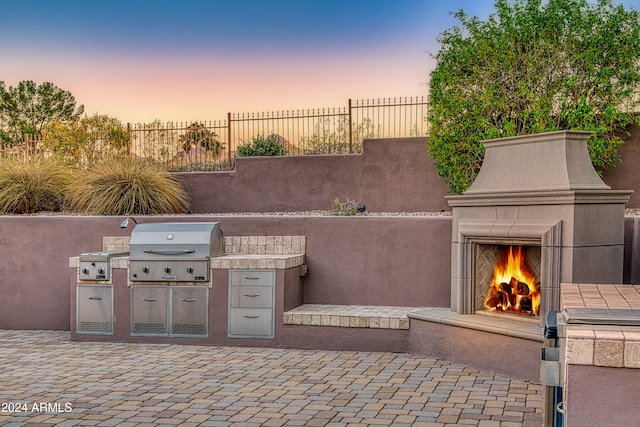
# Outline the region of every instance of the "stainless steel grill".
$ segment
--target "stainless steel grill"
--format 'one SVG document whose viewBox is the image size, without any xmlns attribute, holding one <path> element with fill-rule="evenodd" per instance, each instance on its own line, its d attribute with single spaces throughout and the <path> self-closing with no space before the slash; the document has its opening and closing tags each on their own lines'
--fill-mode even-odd
<svg viewBox="0 0 640 427">
<path fill-rule="evenodd" d="M 210 257 L 224 255 L 224 243 L 223 234 L 219 223 L 196 222 L 194 223 L 149 223 L 137 224 L 131 233 L 130 242 L 130 248 L 129 279 L 134 282 L 208 282 L 210 277 Z"/>
</svg>

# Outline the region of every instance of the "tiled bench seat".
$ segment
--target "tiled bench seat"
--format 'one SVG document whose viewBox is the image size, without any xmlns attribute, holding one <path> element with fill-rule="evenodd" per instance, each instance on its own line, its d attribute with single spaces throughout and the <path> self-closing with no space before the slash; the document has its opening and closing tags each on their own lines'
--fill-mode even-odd
<svg viewBox="0 0 640 427">
<path fill-rule="evenodd" d="M 409 320 L 407 313 L 414 311 L 419 308 L 412 307 L 378 306 L 344 305 L 305 304 L 284 313 L 284 325 L 293 325 L 322 326 L 336 327 L 390 329 L 409 330 Z"/>
</svg>

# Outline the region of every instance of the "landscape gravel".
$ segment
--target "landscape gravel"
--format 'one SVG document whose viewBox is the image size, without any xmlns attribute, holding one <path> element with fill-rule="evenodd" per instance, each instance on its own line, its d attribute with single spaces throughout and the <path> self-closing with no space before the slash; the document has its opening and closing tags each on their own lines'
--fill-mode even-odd
<svg viewBox="0 0 640 427">
<path fill-rule="evenodd" d="M 167 216 L 182 216 L 186 215 L 193 216 L 342 216 L 330 210 L 310 210 L 306 211 L 289 211 L 267 212 L 246 212 L 210 213 L 182 214 L 150 215 L 162 217 Z M 452 211 L 426 211 L 424 212 L 369 212 L 359 213 L 354 216 L 369 216 L 373 217 L 378 216 L 452 216 Z M 83 214 L 74 212 L 66 212 L 40 212 L 29 214 L 15 216 L 83 216 Z M 640 208 L 628 208 L 624 213 L 628 216 L 640 216 Z"/>
</svg>

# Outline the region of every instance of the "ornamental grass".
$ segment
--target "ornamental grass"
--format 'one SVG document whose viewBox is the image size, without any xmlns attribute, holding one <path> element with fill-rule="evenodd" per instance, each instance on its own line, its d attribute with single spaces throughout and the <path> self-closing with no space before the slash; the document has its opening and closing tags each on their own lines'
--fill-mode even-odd
<svg viewBox="0 0 640 427">
<path fill-rule="evenodd" d="M 71 209 L 77 212 L 93 215 L 129 215 L 176 214 L 189 212 L 189 198 L 177 180 L 165 169 L 160 166 L 145 162 L 126 159 L 115 159 L 92 166 L 89 170 L 79 171 L 70 187 L 68 196 Z"/>
<path fill-rule="evenodd" d="M 65 190 L 72 179 L 70 170 L 59 162 L 51 161 L 27 161 L 12 159 L 1 159 L 0 164 L 0 214 L 30 214 L 43 211 L 59 211 L 63 209 L 65 204 Z"/>
</svg>

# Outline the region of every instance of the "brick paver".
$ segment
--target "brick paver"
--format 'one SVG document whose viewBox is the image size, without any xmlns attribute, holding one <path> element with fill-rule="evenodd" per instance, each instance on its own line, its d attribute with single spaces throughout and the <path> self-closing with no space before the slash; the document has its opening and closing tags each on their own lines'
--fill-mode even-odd
<svg viewBox="0 0 640 427">
<path fill-rule="evenodd" d="M 375 352 L 327 351 L 151 344 L 107 343 L 82 343 L 69 341 L 69 333 L 57 331 L 0 331 L 0 426 L 48 425 L 67 426 L 231 426 L 448 426 L 453 425 L 506 427 L 515 425 L 540 426 L 542 421 L 542 386 L 417 355 Z"/>
</svg>

